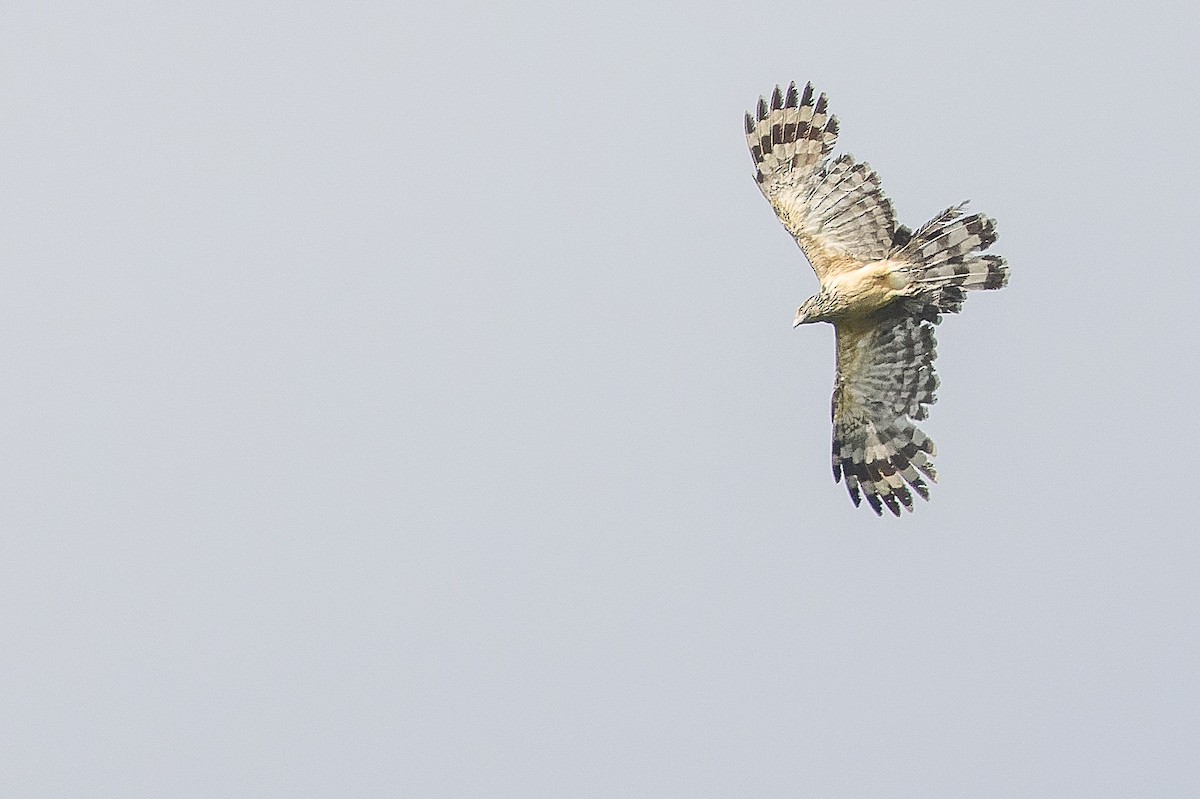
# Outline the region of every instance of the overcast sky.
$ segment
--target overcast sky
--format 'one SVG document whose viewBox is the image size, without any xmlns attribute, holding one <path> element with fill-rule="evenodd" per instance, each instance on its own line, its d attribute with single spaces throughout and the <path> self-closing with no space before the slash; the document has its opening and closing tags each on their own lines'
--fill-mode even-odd
<svg viewBox="0 0 1200 799">
<path fill-rule="evenodd" d="M 0 23 L 0 793 L 6 796 L 821 797 L 1194 796 L 1200 794 L 1200 537 L 1191 507 L 1197 372 L 1198 13 L 1193 4 L 750 2 L 716 5 L 673 3 L 6 3 Z M 974 296 L 939 328 L 940 401 L 924 426 L 940 448 L 933 499 L 897 521 L 854 508 L 829 471 L 833 329 L 789 324 L 817 280 L 755 187 L 740 115 L 776 83 L 795 79 L 827 92 L 843 129 L 838 148 L 874 165 L 903 222 L 913 226 L 963 198 L 997 219 L 1010 288 Z"/>
</svg>

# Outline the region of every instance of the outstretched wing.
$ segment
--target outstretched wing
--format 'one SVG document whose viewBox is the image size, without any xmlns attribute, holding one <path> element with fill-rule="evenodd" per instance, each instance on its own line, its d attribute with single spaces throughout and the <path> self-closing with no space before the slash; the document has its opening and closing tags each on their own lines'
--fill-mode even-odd
<svg viewBox="0 0 1200 799">
<path fill-rule="evenodd" d="M 892 247 L 896 226 L 892 205 L 880 190 L 878 176 L 867 163 L 856 163 L 852 156 L 844 155 L 829 163 L 827 157 L 836 142 L 839 121 L 827 112 L 827 99 L 823 93 L 814 101 L 812 83 L 807 84 L 801 96 L 792 82 L 785 92 L 776 86 L 769 101 L 760 97 L 755 117 L 745 114 L 746 137 L 755 164 L 757 183 L 787 230 L 795 237 L 819 278 L 884 258 Z"/>
<path fill-rule="evenodd" d="M 835 481 L 844 477 L 852 501 L 859 506 L 863 494 L 876 514 L 881 514 L 883 505 L 898 517 L 901 507 L 912 511 L 912 491 L 928 500 L 928 488 L 922 476 L 937 482 L 932 457 L 937 453 L 933 442 L 912 421 L 926 418 L 928 407 L 936 401 L 934 391 L 939 383 L 932 365 L 936 356 L 934 326 L 940 319 L 936 308 L 901 303 L 888 306 L 858 322 L 840 324 L 836 326 L 838 367 L 832 406 L 833 428 L 833 470 Z"/>
</svg>

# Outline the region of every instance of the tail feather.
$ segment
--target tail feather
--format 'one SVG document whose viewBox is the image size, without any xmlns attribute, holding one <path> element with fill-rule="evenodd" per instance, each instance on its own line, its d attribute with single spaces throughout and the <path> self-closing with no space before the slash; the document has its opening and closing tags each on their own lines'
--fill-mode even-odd
<svg viewBox="0 0 1200 799">
<path fill-rule="evenodd" d="M 965 202 L 947 209 L 912 234 L 907 241 L 900 239 L 892 257 L 910 263 L 912 282 L 917 288 L 917 298 L 942 312 L 954 313 L 961 309 L 965 291 L 999 289 L 1008 284 L 1009 270 L 1003 257 L 995 254 L 982 254 L 998 239 L 994 220 L 982 214 L 964 215 Z"/>
</svg>

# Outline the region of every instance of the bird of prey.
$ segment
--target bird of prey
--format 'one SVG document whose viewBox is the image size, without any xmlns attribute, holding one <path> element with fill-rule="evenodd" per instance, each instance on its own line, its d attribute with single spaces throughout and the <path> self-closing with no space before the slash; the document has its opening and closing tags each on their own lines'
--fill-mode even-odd
<svg viewBox="0 0 1200 799">
<path fill-rule="evenodd" d="M 878 516 L 884 507 L 897 516 L 913 507 L 913 491 L 928 501 L 927 479 L 936 483 L 934 443 L 913 422 L 924 419 L 936 398 L 934 327 L 945 313 L 958 313 L 969 290 L 1003 288 L 1010 274 L 1002 256 L 984 253 L 997 238 L 994 220 L 965 210 L 966 202 L 949 208 L 915 231 L 897 224 L 891 203 L 881 191 L 875 170 L 847 154 L 829 161 L 838 133 L 838 120 L 828 112 L 826 94 L 815 97 L 811 82 L 799 93 L 794 82 L 784 91 L 777 85 L 768 100 L 760 96 L 755 115 L 745 114 L 745 129 L 759 187 L 788 232 L 795 238 L 820 281 L 819 293 L 800 304 L 792 326 L 816 322 L 833 323 L 836 332 L 837 370 L 832 401 L 832 465 L 835 482 L 843 479 L 856 507 L 863 497 Z"/>
</svg>

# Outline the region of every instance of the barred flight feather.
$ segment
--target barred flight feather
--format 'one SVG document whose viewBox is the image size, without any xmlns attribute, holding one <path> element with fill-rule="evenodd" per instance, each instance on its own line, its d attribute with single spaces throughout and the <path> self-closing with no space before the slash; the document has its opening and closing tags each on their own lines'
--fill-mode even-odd
<svg viewBox="0 0 1200 799">
<path fill-rule="evenodd" d="M 879 189 L 879 178 L 867 164 L 856 164 L 851 156 L 843 156 L 828 165 L 826 159 L 836 141 L 839 121 L 827 112 L 827 102 L 824 93 L 814 101 L 813 86 L 808 83 L 801 96 L 792 82 L 786 92 L 776 85 L 769 102 L 760 97 L 755 116 L 745 115 L 747 141 L 756 168 L 755 179 L 784 226 L 796 238 L 819 277 L 835 270 L 845 257 L 870 260 L 883 257 L 891 247 L 895 226 L 892 205 Z"/>
<path fill-rule="evenodd" d="M 847 490 L 857 506 L 861 490 L 876 513 L 884 506 L 898 514 L 900 505 L 911 511 L 912 503 L 906 484 L 927 500 L 928 489 L 918 472 L 936 482 L 932 459 L 935 449 L 932 441 L 911 421 L 927 418 L 928 407 L 936 402 L 935 390 L 940 382 L 932 366 L 937 352 L 932 323 L 906 313 L 902 306 L 889 307 L 858 324 L 837 326 L 838 374 L 832 403 L 834 476 L 846 475 Z"/>
</svg>

